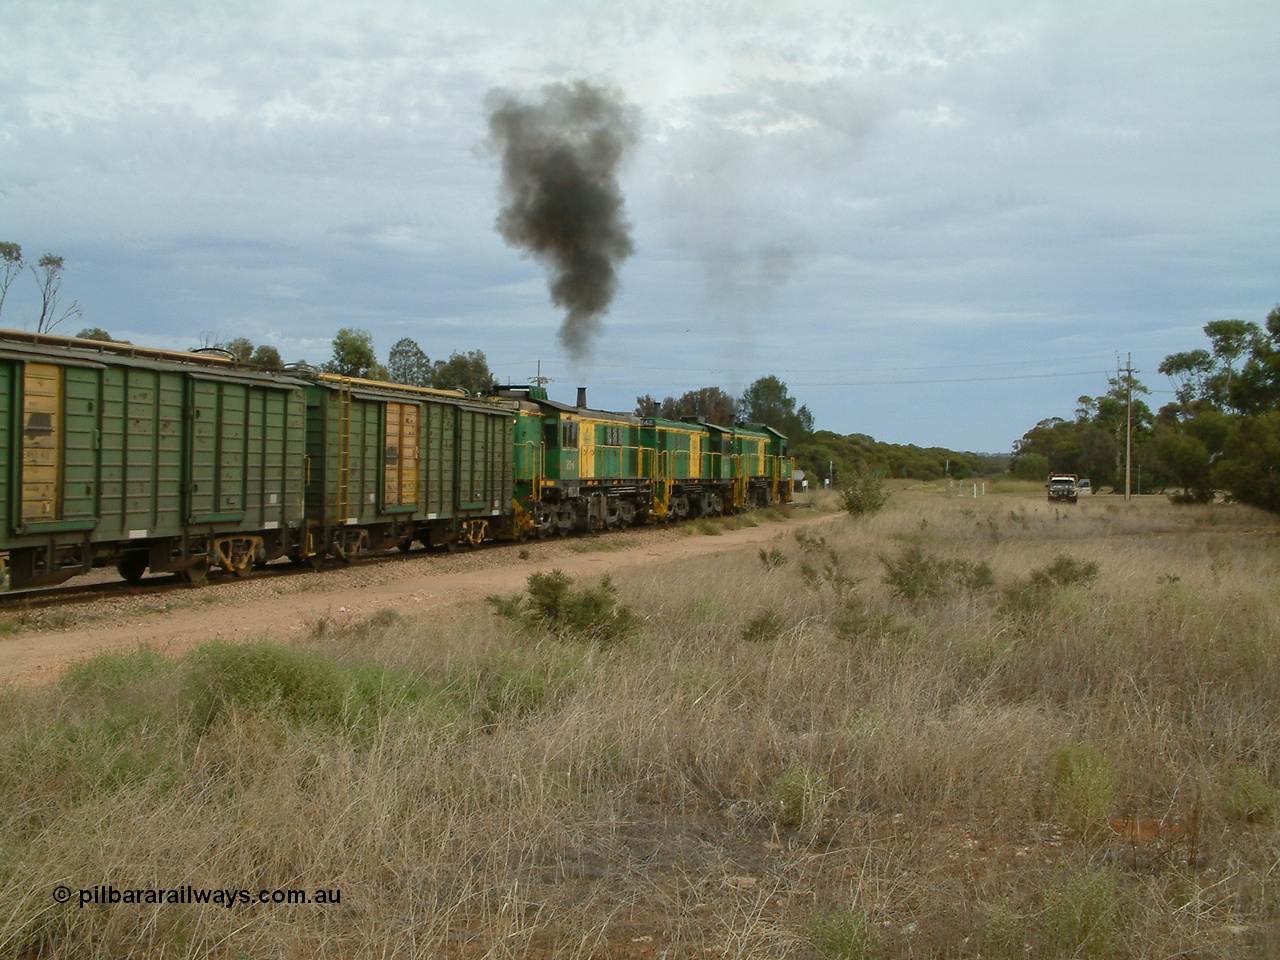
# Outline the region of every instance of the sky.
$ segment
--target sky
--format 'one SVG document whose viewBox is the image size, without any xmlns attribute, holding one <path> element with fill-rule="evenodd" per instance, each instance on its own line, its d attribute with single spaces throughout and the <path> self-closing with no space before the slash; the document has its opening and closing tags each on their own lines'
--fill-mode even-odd
<svg viewBox="0 0 1280 960">
<path fill-rule="evenodd" d="M 326 361 L 338 328 L 368 329 L 382 360 L 395 341 L 410 336 L 433 360 L 479 348 L 501 379 L 524 383 L 541 371 L 552 397 L 571 402 L 583 385 L 594 408 L 631 410 L 636 399 L 716 385 L 735 395 L 762 375 L 778 375 L 821 428 L 899 443 L 1001 453 L 1043 417 L 1072 417 L 1078 396 L 1100 394 L 1129 355 L 1155 407 L 1173 398 L 1158 365 L 1167 354 L 1204 346 L 1203 324 L 1228 317 L 1261 322 L 1280 299 L 1280 3 L 1260 2 L 767 2 L 429 2 L 240 2 L 0 0 L 0 239 L 65 258 L 62 298 L 84 312 L 54 332 L 97 326 L 138 344 L 179 349 L 240 336 L 276 346 L 286 360 Z M 501 164 L 490 140 L 485 100 L 495 93 L 534 103 L 549 84 L 583 82 L 615 90 L 638 126 L 618 172 L 634 252 L 619 265 L 620 288 L 585 359 L 564 352 L 543 266 L 498 234 Z M 29 275 L 13 285 L 0 326 L 31 328 L 35 286 Z"/>
</svg>

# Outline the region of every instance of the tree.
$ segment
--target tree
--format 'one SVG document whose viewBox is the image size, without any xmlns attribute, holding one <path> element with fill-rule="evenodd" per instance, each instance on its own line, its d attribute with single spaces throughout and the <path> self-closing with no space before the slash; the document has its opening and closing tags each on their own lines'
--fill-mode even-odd
<svg viewBox="0 0 1280 960">
<path fill-rule="evenodd" d="M 1234 499 L 1257 506 L 1274 513 L 1280 513 L 1280 411 L 1273 410 L 1259 415 L 1238 417 L 1234 421 L 1223 458 L 1216 465 L 1213 472 L 1214 482 L 1227 490 Z"/>
<path fill-rule="evenodd" d="M 267 345 L 258 345 L 249 357 L 248 362 L 264 370 L 272 372 L 281 372 L 284 366 L 282 358 L 279 352 L 275 347 Z"/>
<path fill-rule="evenodd" d="M 333 358 L 322 367 L 325 371 L 343 376 L 370 379 L 385 379 L 386 371 L 377 361 L 372 335 L 369 331 L 352 328 L 340 328 L 333 340 Z"/>
<path fill-rule="evenodd" d="M 685 392 L 680 398 L 667 397 L 660 403 L 648 395 L 637 397 L 636 413 L 640 416 L 657 417 L 674 420 L 689 416 L 695 417 L 701 422 L 732 426 L 737 416 L 737 401 L 718 387 L 704 387 Z"/>
<path fill-rule="evenodd" d="M 59 312 L 60 300 L 60 290 L 64 261 L 62 257 L 47 253 L 39 259 L 36 266 L 28 265 L 39 286 L 41 303 L 39 316 L 37 322 L 37 332 L 46 333 L 70 317 L 81 317 L 83 313 L 77 301 Z"/>
<path fill-rule="evenodd" d="M 491 395 L 495 390 L 496 384 L 483 351 L 473 350 L 464 354 L 453 352 L 448 361 L 436 361 L 432 368 L 431 386 L 441 389 L 462 389 L 474 395 Z"/>
<path fill-rule="evenodd" d="M 766 376 L 757 380 L 748 387 L 739 402 L 739 412 L 745 420 L 774 428 L 792 440 L 800 441 L 813 432 L 813 417 L 805 405 L 796 410 L 796 400 L 788 395 L 786 384 L 774 376 Z"/>
<path fill-rule="evenodd" d="M 387 366 L 388 376 L 391 382 L 422 387 L 431 386 L 433 372 L 430 360 L 415 341 L 409 338 L 402 338 L 393 345 L 389 353 Z"/>
<path fill-rule="evenodd" d="M 254 348 L 252 341 L 244 337 L 238 337 L 219 345 L 230 353 L 232 358 L 238 362 L 245 363 L 249 362 L 253 354 Z"/>
<path fill-rule="evenodd" d="M 1206 395 L 1208 381 L 1214 370 L 1214 358 L 1204 348 L 1168 355 L 1158 368 L 1158 372 L 1169 377 L 1173 384 L 1178 402 L 1187 408 Z"/>
<path fill-rule="evenodd" d="M 105 330 L 97 327 L 84 328 L 75 334 L 76 338 L 93 340 L 105 342 L 114 342 L 127 344 L 131 341 L 122 340 L 118 340 Z"/>
<path fill-rule="evenodd" d="M 26 262 L 22 254 L 20 245 L 10 242 L 0 242 L 0 262 L 3 266 L 3 272 L 0 272 L 0 314 L 3 310 L 3 305 L 12 282 L 26 269 Z"/>
</svg>

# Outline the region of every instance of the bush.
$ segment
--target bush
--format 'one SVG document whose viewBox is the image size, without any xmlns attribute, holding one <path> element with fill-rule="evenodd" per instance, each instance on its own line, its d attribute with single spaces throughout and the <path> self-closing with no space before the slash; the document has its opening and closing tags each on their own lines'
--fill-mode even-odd
<svg viewBox="0 0 1280 960">
<path fill-rule="evenodd" d="M 880 511 L 888 501 L 890 494 L 884 487 L 882 477 L 863 466 L 847 479 L 840 491 L 840 496 L 843 509 L 853 517 L 870 516 Z"/>
<path fill-rule="evenodd" d="M 1051 598 L 1061 589 L 1072 586 L 1087 587 L 1099 576 L 1099 566 L 1095 561 L 1083 562 L 1066 555 L 1059 555 L 1049 565 L 1033 571 L 1025 578 L 1017 579 L 1005 587 L 1002 612 L 1015 616 L 1034 616 L 1042 614 L 1049 609 Z"/>
<path fill-rule="evenodd" d="M 994 584 L 994 576 L 988 563 L 936 557 L 923 552 L 919 545 L 914 545 L 894 559 L 880 554 L 880 559 L 886 570 L 885 582 L 897 596 L 912 602 L 923 599 L 940 599 L 952 594 L 958 589 L 974 591 L 988 588 Z"/>
<path fill-rule="evenodd" d="M 1116 929 L 1116 879 L 1111 871 L 1086 867 L 1081 869 L 1059 871 L 1045 890 L 1045 906 L 1042 931 L 1046 956 L 1095 957 L 1110 956 Z"/>
<path fill-rule="evenodd" d="M 573 578 L 557 569 L 549 572 L 536 572 L 528 577 L 525 598 L 518 596 L 506 598 L 494 595 L 485 598 L 498 614 L 531 629 L 540 629 L 560 637 L 589 641 L 610 642 L 624 639 L 634 634 L 641 621 L 628 607 L 616 604 L 616 589 L 607 575 L 595 587 L 572 588 Z"/>
</svg>

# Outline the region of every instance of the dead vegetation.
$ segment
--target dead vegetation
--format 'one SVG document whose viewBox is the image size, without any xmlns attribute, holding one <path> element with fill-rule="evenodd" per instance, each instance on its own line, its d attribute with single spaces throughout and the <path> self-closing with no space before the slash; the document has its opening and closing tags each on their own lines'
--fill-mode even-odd
<svg viewBox="0 0 1280 960">
<path fill-rule="evenodd" d="M 575 583 L 542 570 L 524 594 L 416 618 L 387 612 L 341 629 L 316 621 L 305 644 L 208 645 L 177 661 L 144 651 L 88 661 L 48 688 L 0 692 L 0 956 L 9 957 L 914 957 L 1271 957 L 1280 950 L 1276 815 L 1280 809 L 1280 561 L 1273 520 L 1244 509 L 1096 499 L 1069 509 L 1012 497 L 954 500 L 899 493 L 881 514 L 781 534 L 768 549 L 626 570 L 607 583 Z M 54 886 L 341 889 L 341 905 L 177 905 L 86 907 L 51 900 Z"/>
</svg>

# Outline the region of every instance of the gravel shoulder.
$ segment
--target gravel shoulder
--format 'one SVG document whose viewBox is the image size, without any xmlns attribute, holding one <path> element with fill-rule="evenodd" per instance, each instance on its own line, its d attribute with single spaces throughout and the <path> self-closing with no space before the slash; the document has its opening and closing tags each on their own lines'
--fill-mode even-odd
<svg viewBox="0 0 1280 960">
<path fill-rule="evenodd" d="M 0 680 L 28 684 L 55 678 L 71 663 L 98 653 L 133 649 L 142 643 L 173 656 L 207 640 L 291 639 L 322 617 L 339 620 L 358 619 L 384 607 L 407 613 L 471 600 L 494 593 L 518 593 L 531 572 L 556 567 L 573 576 L 597 577 L 620 569 L 751 548 L 805 526 L 833 521 L 833 515 L 798 515 L 785 522 L 766 521 L 714 536 L 687 532 L 687 528 L 634 528 L 587 538 L 501 545 L 450 555 L 421 553 L 392 562 L 350 567 L 333 566 L 305 575 L 223 583 L 140 598 L 114 599 L 29 612 L 3 626 L 9 631 L 0 635 Z"/>
</svg>

